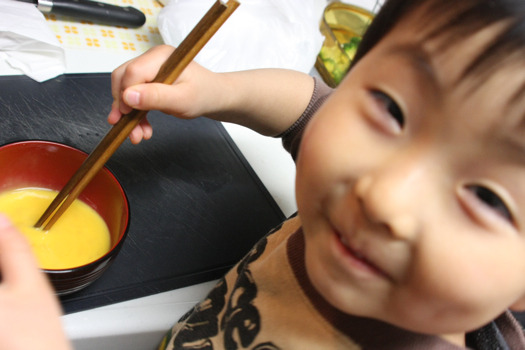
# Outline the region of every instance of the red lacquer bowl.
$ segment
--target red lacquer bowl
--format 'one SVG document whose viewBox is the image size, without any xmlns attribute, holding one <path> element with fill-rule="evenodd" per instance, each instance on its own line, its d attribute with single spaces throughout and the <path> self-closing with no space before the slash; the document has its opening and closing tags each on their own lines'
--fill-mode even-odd
<svg viewBox="0 0 525 350">
<path fill-rule="evenodd" d="M 128 200 L 124 190 L 117 179 L 105 166 L 93 179 L 78 197 L 93 208 L 104 220 L 108 226 L 111 237 L 111 248 L 105 255 L 98 259 L 85 265 L 58 270 L 44 269 L 58 295 L 65 295 L 81 290 L 97 279 L 109 266 L 118 253 L 127 235 L 130 217 Z M 45 141 L 21 141 L 0 146 L 0 192 L 17 188 L 32 187 L 46 188 L 60 191 L 87 157 L 87 153 L 60 143 Z"/>
</svg>

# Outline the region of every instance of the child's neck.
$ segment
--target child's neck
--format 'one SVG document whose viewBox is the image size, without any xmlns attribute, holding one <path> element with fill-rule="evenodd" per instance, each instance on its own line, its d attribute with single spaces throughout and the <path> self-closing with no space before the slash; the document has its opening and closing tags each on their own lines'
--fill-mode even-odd
<svg viewBox="0 0 525 350">
<path fill-rule="evenodd" d="M 442 338 L 456 345 L 458 345 L 464 347 L 465 347 L 465 333 L 455 333 L 453 334 L 449 334 L 441 335 Z"/>
</svg>

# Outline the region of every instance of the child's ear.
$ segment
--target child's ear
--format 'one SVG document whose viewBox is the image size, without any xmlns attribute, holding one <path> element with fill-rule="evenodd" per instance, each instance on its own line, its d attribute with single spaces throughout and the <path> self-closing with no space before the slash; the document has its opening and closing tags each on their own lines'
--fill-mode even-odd
<svg viewBox="0 0 525 350">
<path fill-rule="evenodd" d="M 513 311 L 525 311 L 525 294 L 524 296 L 520 298 L 520 299 L 510 306 L 510 309 Z"/>
</svg>

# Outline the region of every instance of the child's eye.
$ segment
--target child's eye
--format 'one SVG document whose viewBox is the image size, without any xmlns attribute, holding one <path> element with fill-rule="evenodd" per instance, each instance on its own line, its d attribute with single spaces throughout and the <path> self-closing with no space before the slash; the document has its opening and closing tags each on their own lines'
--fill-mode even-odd
<svg viewBox="0 0 525 350">
<path fill-rule="evenodd" d="M 477 185 L 469 185 L 465 187 L 470 191 L 484 204 L 489 207 L 493 210 L 498 214 L 507 220 L 512 223 L 513 222 L 513 218 L 511 213 L 504 201 L 496 194 L 491 190 L 483 186 Z"/>
<path fill-rule="evenodd" d="M 395 120 L 401 129 L 402 129 L 405 123 L 405 119 L 402 111 L 397 104 L 391 97 L 386 94 L 378 90 L 374 90 L 370 92 L 372 95 L 383 107 Z"/>
</svg>

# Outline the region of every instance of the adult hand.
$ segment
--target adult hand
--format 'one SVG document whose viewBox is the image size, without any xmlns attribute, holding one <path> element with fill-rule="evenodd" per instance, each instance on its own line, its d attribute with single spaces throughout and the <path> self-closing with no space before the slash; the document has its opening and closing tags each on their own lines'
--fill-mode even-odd
<svg viewBox="0 0 525 350">
<path fill-rule="evenodd" d="M 0 328 L 0 349 L 16 350 L 21 349 L 48 349 L 59 350 L 71 348 L 63 330 L 60 318 L 61 310 L 59 303 L 47 278 L 39 268 L 30 246 L 23 235 L 17 231 L 6 217 L 0 213 L 0 271 L 2 279 L 0 283 L 0 324 L 4 325 Z"/>
</svg>

